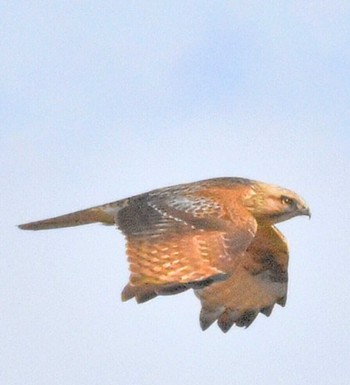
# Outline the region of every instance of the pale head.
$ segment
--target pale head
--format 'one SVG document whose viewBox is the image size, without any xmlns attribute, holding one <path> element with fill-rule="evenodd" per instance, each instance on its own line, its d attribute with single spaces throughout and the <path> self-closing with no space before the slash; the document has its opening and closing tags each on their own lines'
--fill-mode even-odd
<svg viewBox="0 0 350 385">
<path fill-rule="evenodd" d="M 255 182 L 252 186 L 244 201 L 245 207 L 251 212 L 258 222 L 264 222 L 273 224 L 287 220 L 296 216 L 305 215 L 312 217 L 308 206 L 304 200 L 293 191 L 280 187 L 259 182 Z"/>
</svg>

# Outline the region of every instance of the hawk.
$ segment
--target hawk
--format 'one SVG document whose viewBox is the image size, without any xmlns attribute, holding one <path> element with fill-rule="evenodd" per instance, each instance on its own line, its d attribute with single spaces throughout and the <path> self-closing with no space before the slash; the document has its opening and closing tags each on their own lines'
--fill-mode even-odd
<svg viewBox="0 0 350 385">
<path fill-rule="evenodd" d="M 159 295 L 173 295 L 192 288 L 201 303 L 200 324 L 203 331 L 216 321 L 223 332 L 227 332 L 233 325 L 248 327 L 260 312 L 269 317 L 275 304 L 284 306 L 286 302 L 288 274 L 288 247 L 285 239 L 275 224 L 300 215 L 310 216 L 310 211 L 305 201 L 294 192 L 278 186 L 243 178 L 228 177 L 211 179 L 158 189 L 128 198 L 49 219 L 18 225 L 23 230 L 38 230 L 76 226 L 98 222 L 108 225 L 116 225 L 126 237 L 126 246 L 130 271 L 129 281 L 122 292 L 122 301 L 135 298 L 138 303 L 143 303 Z"/>
</svg>

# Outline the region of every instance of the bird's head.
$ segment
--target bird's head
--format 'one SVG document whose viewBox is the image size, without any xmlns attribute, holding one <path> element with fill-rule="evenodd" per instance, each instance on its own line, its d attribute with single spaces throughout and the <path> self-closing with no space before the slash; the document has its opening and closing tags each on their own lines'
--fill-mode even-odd
<svg viewBox="0 0 350 385">
<path fill-rule="evenodd" d="M 302 198 L 292 191 L 276 186 L 258 182 L 255 182 L 252 186 L 244 202 L 246 208 L 251 212 L 258 222 L 264 222 L 273 224 L 287 220 L 296 216 L 305 215 L 311 217 L 311 213 L 309 208 L 305 201 Z"/>
</svg>

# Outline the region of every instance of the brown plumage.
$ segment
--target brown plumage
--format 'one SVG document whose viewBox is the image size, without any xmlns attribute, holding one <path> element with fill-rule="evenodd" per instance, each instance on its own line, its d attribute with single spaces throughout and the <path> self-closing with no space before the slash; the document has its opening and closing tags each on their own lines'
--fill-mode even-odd
<svg viewBox="0 0 350 385">
<path fill-rule="evenodd" d="M 287 292 L 288 249 L 285 240 L 274 224 L 299 215 L 310 215 L 307 205 L 298 195 L 289 190 L 276 186 L 241 178 L 217 178 L 203 181 L 164 188 L 118 201 L 50 219 L 20 225 L 20 229 L 35 230 L 74 226 L 98 222 L 110 225 L 115 223 L 127 238 L 127 253 L 131 272 L 129 282 L 123 290 L 122 299 L 127 300 L 135 297 L 137 302 L 144 302 L 159 295 L 177 294 L 192 287 L 202 304 L 200 321 L 203 331 L 215 321 L 225 333 L 233 324 L 249 327 L 259 312 L 269 316 L 275 303 L 284 306 Z"/>
</svg>

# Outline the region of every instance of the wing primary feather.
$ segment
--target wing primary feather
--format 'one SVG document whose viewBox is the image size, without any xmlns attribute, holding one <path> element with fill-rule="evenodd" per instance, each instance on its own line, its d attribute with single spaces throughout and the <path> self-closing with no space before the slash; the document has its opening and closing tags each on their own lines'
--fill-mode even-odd
<svg viewBox="0 0 350 385">
<path fill-rule="evenodd" d="M 218 321 L 217 323 L 220 329 L 225 333 L 227 333 L 231 328 L 235 322 L 237 317 L 237 315 L 235 311 L 232 311 L 228 309 L 222 313 L 218 319 Z"/>
<path fill-rule="evenodd" d="M 201 301 L 203 314 L 201 318 L 205 327 L 209 327 L 215 321 L 215 317 L 209 315 L 215 314 L 215 310 L 222 309 L 217 319 L 218 326 L 226 333 L 234 324 L 239 327 L 249 327 L 261 311 L 266 317 L 270 315 L 276 303 L 282 306 L 286 304 L 287 289 L 288 247 L 282 234 L 275 228 L 271 226 L 259 227 L 255 238 L 245 253 L 245 257 L 230 276 L 223 282 L 219 282 L 196 291 L 196 294 Z M 211 313 L 203 310 L 209 309 Z"/>
<path fill-rule="evenodd" d="M 284 296 L 280 298 L 277 302 L 277 304 L 278 304 L 283 307 L 286 305 L 287 297 L 288 296 Z"/>
<path fill-rule="evenodd" d="M 250 326 L 257 316 L 258 315 L 258 311 L 256 310 L 251 310 L 242 314 L 236 321 L 236 325 L 240 327 L 244 327 L 246 328 Z"/>
<path fill-rule="evenodd" d="M 138 287 L 128 284 L 124 287 L 121 296 L 123 302 L 130 300 L 130 299 L 135 298 L 137 303 L 143 303 L 148 301 L 156 297 L 157 295 L 152 285 L 143 285 L 142 287 Z"/>
<path fill-rule="evenodd" d="M 268 317 L 271 314 L 274 307 L 274 303 L 273 305 L 263 308 L 260 311 L 261 313 Z"/>
<path fill-rule="evenodd" d="M 223 310 L 224 309 L 217 309 L 213 311 L 211 311 L 202 308 L 200 312 L 200 318 L 199 316 L 200 326 L 203 331 L 204 331 L 210 327 L 218 318 L 221 314 Z"/>
</svg>

